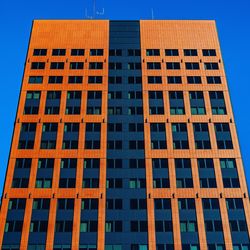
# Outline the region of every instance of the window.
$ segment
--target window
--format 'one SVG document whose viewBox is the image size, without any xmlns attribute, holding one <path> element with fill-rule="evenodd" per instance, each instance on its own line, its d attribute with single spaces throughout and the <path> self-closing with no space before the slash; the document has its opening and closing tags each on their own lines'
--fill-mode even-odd
<svg viewBox="0 0 250 250">
<path fill-rule="evenodd" d="M 147 209 L 147 203 L 146 199 L 130 199 L 130 209 L 135 210 L 143 210 Z"/>
<path fill-rule="evenodd" d="M 52 56 L 65 56 L 66 54 L 66 49 L 53 49 L 52 52 Z"/>
<path fill-rule="evenodd" d="M 63 169 L 76 169 L 77 165 L 77 159 L 73 158 L 62 158 L 61 161 L 60 168 Z"/>
<path fill-rule="evenodd" d="M 81 91 L 69 91 L 67 92 L 67 96 L 66 107 L 65 114 L 71 115 L 75 115 L 80 114 L 81 100 L 81 95 L 82 95 Z"/>
<path fill-rule="evenodd" d="M 138 169 L 142 168 L 145 168 L 145 160 L 143 159 L 129 159 L 129 168 L 140 168 Z"/>
<path fill-rule="evenodd" d="M 122 226 L 123 228 L 122 221 L 116 220 L 118 221 L 106 221 L 105 226 L 105 232 L 108 233 L 114 232 L 112 233 L 118 232 L 122 232 Z"/>
<path fill-rule="evenodd" d="M 109 189 L 114 189 L 118 188 L 118 189 L 123 187 L 122 179 L 120 178 L 107 178 L 106 183 L 106 188 Z"/>
<path fill-rule="evenodd" d="M 90 56 L 103 56 L 104 52 L 104 50 L 102 49 L 90 49 Z"/>
<path fill-rule="evenodd" d="M 219 66 L 218 63 L 217 63 L 207 62 L 209 63 L 204 63 L 204 69 L 207 70 L 219 70 Z"/>
<path fill-rule="evenodd" d="M 51 62 L 50 69 L 55 69 L 56 70 L 60 69 L 64 69 L 64 62 Z"/>
<path fill-rule="evenodd" d="M 169 178 L 154 178 L 153 181 L 153 188 L 170 188 L 170 185 Z"/>
<path fill-rule="evenodd" d="M 165 56 L 179 56 L 179 54 L 178 49 L 166 49 L 165 52 Z"/>
<path fill-rule="evenodd" d="M 172 221 L 168 220 L 155 220 L 155 231 L 158 232 L 172 232 L 173 228 L 172 230 Z"/>
<path fill-rule="evenodd" d="M 100 149 L 100 140 L 101 124 L 99 123 L 86 123 L 85 143 L 85 149 Z"/>
<path fill-rule="evenodd" d="M 99 179 L 97 178 L 84 178 L 83 180 L 82 187 L 85 188 L 99 188 Z"/>
<path fill-rule="evenodd" d="M 131 244 L 131 246 L 130 250 L 148 250 L 148 245 L 139 244 L 141 245 L 137 244 Z"/>
<path fill-rule="evenodd" d="M 203 93 L 202 91 L 191 91 L 189 92 L 191 113 L 193 115 L 202 115 L 206 114 L 204 98 Z"/>
<path fill-rule="evenodd" d="M 36 129 L 36 123 L 22 123 L 21 128 L 19 140 L 18 147 L 18 149 L 32 149 L 34 148 L 34 144 Z"/>
<path fill-rule="evenodd" d="M 37 198 L 33 200 L 33 205 L 32 209 L 35 210 L 49 210 L 50 208 L 50 199 L 44 198 Z"/>
<path fill-rule="evenodd" d="M 89 76 L 88 79 L 88 83 L 91 84 L 101 84 L 102 82 L 102 76 Z"/>
<path fill-rule="evenodd" d="M 147 221 L 130 221 L 130 231 L 133 232 L 147 232 L 148 224 L 147 226 Z"/>
<path fill-rule="evenodd" d="M 211 149 L 210 137 L 209 135 L 208 124 L 206 123 L 193 123 L 194 134 L 195 146 L 196 149 Z"/>
<path fill-rule="evenodd" d="M 147 65 L 147 69 L 150 70 L 157 70 L 161 69 L 161 63 L 159 62 L 148 62 Z"/>
<path fill-rule="evenodd" d="M 27 169 L 25 168 L 30 169 L 31 167 L 32 159 L 30 158 L 17 158 L 16 161 L 15 165 L 15 169 Z"/>
<path fill-rule="evenodd" d="M 70 62 L 70 69 L 75 70 L 83 69 L 84 67 L 84 63 L 82 62 Z"/>
<path fill-rule="evenodd" d="M 28 82 L 30 84 L 42 84 L 43 82 L 43 76 L 30 76 Z"/>
<path fill-rule="evenodd" d="M 180 76 L 168 76 L 167 78 L 167 82 L 170 84 L 181 84 L 182 82 L 182 77 Z"/>
<path fill-rule="evenodd" d="M 160 56 L 160 50 L 158 49 L 147 49 L 146 52 L 146 56 Z"/>
<path fill-rule="evenodd" d="M 68 83 L 71 84 L 79 84 L 83 83 L 83 76 L 69 76 L 68 79 Z"/>
<path fill-rule="evenodd" d="M 107 159 L 107 168 L 122 168 L 123 166 L 122 159 Z"/>
<path fill-rule="evenodd" d="M 198 62 L 186 62 L 185 65 L 186 65 L 186 69 L 189 70 L 199 70 L 200 69 L 199 64 Z"/>
<path fill-rule="evenodd" d="M 122 132 L 122 123 L 108 123 L 108 131 L 111 132 Z"/>
<path fill-rule="evenodd" d="M 131 62 L 130 61 L 127 65 L 127 69 L 130 70 L 140 70 L 141 68 L 141 63 Z"/>
<path fill-rule="evenodd" d="M 29 178 L 13 178 L 12 184 L 12 188 L 28 188 L 29 180 Z"/>
<path fill-rule="evenodd" d="M 206 210 L 219 210 L 220 208 L 219 204 L 219 200 L 216 198 L 203 198 L 202 201 L 203 209 Z"/>
<path fill-rule="evenodd" d="M 157 210 L 171 210 L 171 199 L 167 198 L 156 198 L 158 199 L 154 199 L 154 208 Z"/>
<path fill-rule="evenodd" d="M 14 198 L 12 198 L 9 200 L 8 209 L 9 210 L 24 210 L 25 208 L 26 203 L 26 199 L 16 198 L 18 199 Z"/>
<path fill-rule="evenodd" d="M 69 199 L 65 198 L 67 199 L 58 199 L 57 205 L 57 209 L 60 210 L 74 210 L 74 199 Z"/>
<path fill-rule="evenodd" d="M 167 62 L 166 65 L 166 69 L 173 70 L 179 70 L 180 68 L 180 63 L 178 62 Z"/>
<path fill-rule="evenodd" d="M 181 115 L 185 114 L 185 109 L 184 105 L 183 92 L 179 91 L 171 91 L 169 92 L 170 110 L 170 114 L 173 115 Z"/>
<path fill-rule="evenodd" d="M 61 233 L 66 232 L 64 233 L 71 232 L 72 232 L 73 224 L 74 223 L 70 220 L 57 220 L 55 226 L 55 233 L 59 233 L 59 232 Z"/>
<path fill-rule="evenodd" d="M 84 56 L 84 54 L 85 50 L 83 49 L 71 49 L 71 56 Z"/>
<path fill-rule="evenodd" d="M 96 69 L 94 70 L 103 69 L 103 63 L 101 62 L 90 62 L 89 65 L 89 69 L 91 70 Z"/>
<path fill-rule="evenodd" d="M 92 198 L 84 198 L 86 199 L 82 199 L 81 204 L 81 209 L 84 210 L 97 210 L 98 208 L 98 199 Z"/>
<path fill-rule="evenodd" d="M 128 49 L 127 53 L 128 51 L 127 55 L 130 56 L 141 56 L 141 51 L 138 49 Z"/>
<path fill-rule="evenodd" d="M 217 144 L 218 149 L 233 149 L 233 144 L 231 136 L 229 124 L 227 123 L 215 123 L 214 125 L 215 129 Z"/>
<path fill-rule="evenodd" d="M 5 227 L 4 232 L 8 233 L 11 232 L 20 232 L 22 231 L 23 221 L 19 221 L 19 220 L 12 221 L 7 219 L 6 224 L 5 222 Z"/>
<path fill-rule="evenodd" d="M 216 50 L 214 49 L 204 49 L 202 50 L 203 56 L 216 56 Z"/>
<path fill-rule="evenodd" d="M 130 106 L 132 107 L 128 107 L 128 115 L 142 115 L 143 114 L 143 110 L 142 107 L 138 107 Z"/>
<path fill-rule="evenodd" d="M 79 128 L 79 123 L 65 123 L 64 126 L 64 133 L 62 149 L 76 149 L 78 148 L 78 144 Z"/>
<path fill-rule="evenodd" d="M 107 199 L 106 202 L 106 208 L 110 210 L 121 210 L 123 206 L 123 200 L 121 199 Z"/>
<path fill-rule="evenodd" d="M 120 76 L 109 76 L 108 80 L 109 84 L 121 84 L 122 82 L 122 77 Z"/>
<path fill-rule="evenodd" d="M 46 56 L 47 54 L 47 49 L 34 49 L 33 52 L 33 56 Z"/>
<path fill-rule="evenodd" d="M 36 181 L 35 187 L 38 188 L 51 188 L 52 186 L 52 179 L 46 178 L 37 178 Z"/>
<path fill-rule="evenodd" d="M 118 62 L 110 62 L 109 65 L 109 69 L 112 70 L 122 70 L 122 63 Z"/>
<path fill-rule="evenodd" d="M 146 180 L 141 178 L 133 178 L 129 179 L 129 188 L 133 189 L 137 189 L 144 188 L 142 189 L 146 188 Z"/>
<path fill-rule="evenodd" d="M 149 114 L 152 115 L 163 115 L 164 113 L 163 93 L 162 91 L 161 91 L 149 91 Z"/>
<path fill-rule="evenodd" d="M 212 111 L 212 114 L 215 115 L 223 115 L 227 114 L 225 101 L 224 98 L 224 93 L 221 91 L 210 91 L 209 94 Z"/>
<path fill-rule="evenodd" d="M 121 150 L 122 148 L 122 140 L 108 140 L 107 143 L 107 149 L 112 150 Z"/>
<path fill-rule="evenodd" d="M 173 145 L 173 149 L 189 149 L 188 138 L 187 125 L 184 123 L 173 123 L 172 126 Z"/>
<path fill-rule="evenodd" d="M 222 83 L 221 78 L 220 76 L 209 76 L 205 77 L 207 78 L 207 83 L 210 84 L 221 84 Z"/>
<path fill-rule="evenodd" d="M 122 56 L 122 49 L 110 49 L 109 52 L 109 56 Z"/>
<path fill-rule="evenodd" d="M 122 245 L 105 245 L 105 250 L 122 250 Z"/>
<path fill-rule="evenodd" d="M 59 114 L 60 109 L 61 91 L 49 91 L 48 90 L 47 95 L 45 110 L 45 114 L 50 115 L 54 115 Z"/>
<path fill-rule="evenodd" d="M 188 233 L 193 232 L 197 232 L 198 230 L 197 226 L 197 222 L 195 221 L 180 221 L 180 225 L 181 233 L 190 232 Z"/>
<path fill-rule="evenodd" d="M 196 49 L 184 49 L 184 56 L 198 56 L 198 54 Z"/>
<path fill-rule="evenodd" d="M 191 163 L 190 159 L 182 158 L 178 158 L 180 159 L 175 159 L 176 178 L 176 184 L 177 188 L 191 188 L 193 187 L 192 172 L 191 167 Z"/>
<path fill-rule="evenodd" d="M 87 159 L 89 158 L 85 159 L 84 160 L 84 168 L 89 169 L 99 169 L 100 167 L 100 159 L 96 158 L 90 159 L 91 158 Z"/>
<path fill-rule="evenodd" d="M 54 149 L 56 148 L 57 132 L 58 128 L 58 124 L 56 123 L 44 123 L 42 129 L 42 135 L 41 140 L 40 149 Z"/>
<path fill-rule="evenodd" d="M 122 107 L 108 107 L 108 115 L 122 115 Z M 135 111 L 135 106 L 134 109 Z"/>
<path fill-rule="evenodd" d="M 63 76 L 49 76 L 49 78 L 48 83 L 51 84 L 59 84 L 63 83 Z"/>
<path fill-rule="evenodd" d="M 201 159 L 197 159 L 200 181 L 200 187 L 203 188 L 215 188 L 217 187 L 215 175 L 214 168 L 213 159 L 207 158 L 199 158 Z"/>
<path fill-rule="evenodd" d="M 38 159 L 38 169 L 53 169 L 54 167 L 54 158 L 42 158 Z"/>
<path fill-rule="evenodd" d="M 165 124 L 163 123 L 151 123 L 150 125 L 151 143 L 151 149 L 167 149 L 166 135 L 165 128 Z M 162 136 L 160 140 L 159 138 L 159 132 L 160 132 Z"/>
<path fill-rule="evenodd" d="M 32 62 L 31 65 L 31 69 L 34 70 L 40 70 L 45 69 L 45 62 Z"/>
<path fill-rule="evenodd" d="M 227 209 L 230 210 L 244 210 L 244 207 L 243 202 L 241 198 L 227 198 L 226 201 Z"/>
<path fill-rule="evenodd" d="M 129 123 L 129 132 L 143 132 L 144 131 L 144 127 L 143 123 Z"/>
<path fill-rule="evenodd" d="M 201 84 L 202 83 L 201 76 L 187 76 L 187 83 L 190 84 Z"/>
<path fill-rule="evenodd" d="M 39 220 L 31 220 L 30 226 L 30 230 L 31 234 L 33 232 L 39 233 L 37 232 L 45 232 L 43 233 L 47 232 L 48 222 L 49 221 Z"/>
<path fill-rule="evenodd" d="M 142 77 L 137 76 L 139 77 L 133 76 L 129 76 L 128 79 L 128 84 L 141 84 L 142 82 Z"/>
<path fill-rule="evenodd" d="M 224 188 L 239 188 L 240 186 L 238 175 L 238 173 L 235 159 L 231 158 L 221 158 L 220 161 L 220 163 L 222 174 Z"/>
<path fill-rule="evenodd" d="M 38 114 L 39 110 L 40 100 L 41 92 L 39 91 L 27 91 L 26 96 L 25 104 L 24 109 L 24 114 L 27 115 L 33 115 Z"/>
<path fill-rule="evenodd" d="M 108 99 L 122 99 L 122 92 L 120 91 L 109 91 L 108 94 Z"/>
<path fill-rule="evenodd" d="M 144 141 L 142 140 L 130 140 L 129 143 L 129 149 L 132 150 L 140 150 L 144 149 Z"/>
<path fill-rule="evenodd" d="M 195 210 L 195 200 L 191 198 L 179 198 L 178 201 L 178 206 L 179 210 Z"/>
</svg>

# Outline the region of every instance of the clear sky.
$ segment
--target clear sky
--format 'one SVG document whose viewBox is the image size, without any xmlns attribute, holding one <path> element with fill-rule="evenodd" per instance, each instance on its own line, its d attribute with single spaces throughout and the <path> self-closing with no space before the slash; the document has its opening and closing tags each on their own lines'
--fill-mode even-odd
<svg viewBox="0 0 250 250">
<path fill-rule="evenodd" d="M 151 10 L 153 7 L 154 19 L 216 19 L 226 71 L 234 112 L 243 159 L 248 182 L 250 185 L 250 133 L 248 133 L 250 129 L 250 79 L 249 75 L 250 55 L 250 0 L 211 0 L 207 1 L 199 0 L 142 0 L 96 0 L 96 9 L 100 12 L 105 9 L 104 15 L 95 17 L 101 19 L 124 20 L 131 19 L 135 20 L 152 18 Z M 0 0 L 0 52 L 1 56 L 0 65 L 0 136 L 1 140 L 0 147 L 0 190 L 2 190 L 8 159 L 11 140 L 17 105 L 22 78 L 23 70 L 31 26 L 33 19 L 85 19 L 85 8 L 87 8 L 89 17 L 92 15 L 92 0 L 44 0 L 40 1 L 34 0 Z"/>
</svg>

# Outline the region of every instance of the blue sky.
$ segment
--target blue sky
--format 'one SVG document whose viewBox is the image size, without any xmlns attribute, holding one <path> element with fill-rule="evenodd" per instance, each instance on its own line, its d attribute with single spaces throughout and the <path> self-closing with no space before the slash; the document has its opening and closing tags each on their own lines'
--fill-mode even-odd
<svg viewBox="0 0 250 250">
<path fill-rule="evenodd" d="M 250 23 L 249 19 L 250 5 L 250 0 L 244 0 L 235 1 L 231 0 L 212 0 L 208 1 L 194 0 L 176 0 L 172 1 L 162 0 L 151 1 L 147 0 L 139 1 L 141 0 L 96 0 L 96 8 L 100 13 L 104 7 L 105 11 L 104 16 L 97 16 L 97 18 L 105 19 L 120 20 L 132 19 L 136 20 L 141 19 L 151 19 L 151 10 L 153 7 L 155 19 L 216 19 L 226 71 L 234 112 L 243 159 L 248 183 L 250 183 L 250 135 L 248 132 L 250 121 L 250 100 L 249 96 L 250 90 L 250 78 L 248 77 L 250 52 L 249 46 L 250 42 Z M 20 1 L 16 0 L 2 1 L 0 3 L 0 22 L 1 42 L 0 51 L 1 55 L 0 66 L 0 82 L 1 86 L 0 97 L 0 136 L 1 140 L 0 149 L 0 190 L 2 190 L 8 159 L 11 140 L 23 70 L 28 43 L 30 30 L 33 19 L 85 19 L 85 9 L 87 8 L 89 17 L 92 13 L 92 0 L 45 0 L 41 1 L 27 0 Z"/>
</svg>

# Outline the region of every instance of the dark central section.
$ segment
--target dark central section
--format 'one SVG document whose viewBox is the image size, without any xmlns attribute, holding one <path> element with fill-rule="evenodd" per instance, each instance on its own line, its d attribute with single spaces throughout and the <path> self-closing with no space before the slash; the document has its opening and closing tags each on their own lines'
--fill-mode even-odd
<svg viewBox="0 0 250 250">
<path fill-rule="evenodd" d="M 147 227 L 146 185 L 145 166 L 143 117 L 142 88 L 141 56 L 140 45 L 140 26 L 138 21 L 110 21 L 110 43 L 109 66 L 108 106 L 107 163 L 107 193 L 105 247 L 106 250 L 147 250 Z"/>
</svg>

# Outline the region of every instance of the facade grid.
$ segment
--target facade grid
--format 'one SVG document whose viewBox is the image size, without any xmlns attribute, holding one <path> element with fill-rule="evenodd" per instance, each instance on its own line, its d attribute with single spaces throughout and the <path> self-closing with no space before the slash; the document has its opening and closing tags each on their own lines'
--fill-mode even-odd
<svg viewBox="0 0 250 250">
<path fill-rule="evenodd" d="M 34 20 L 32 28 L 17 112 L 1 207 L 0 245 L 2 250 L 67 250 L 72 249 L 93 250 L 250 250 L 250 210 L 249 197 L 218 37 L 214 21 L 159 21 L 57 20 L 52 21 Z"/>
</svg>

